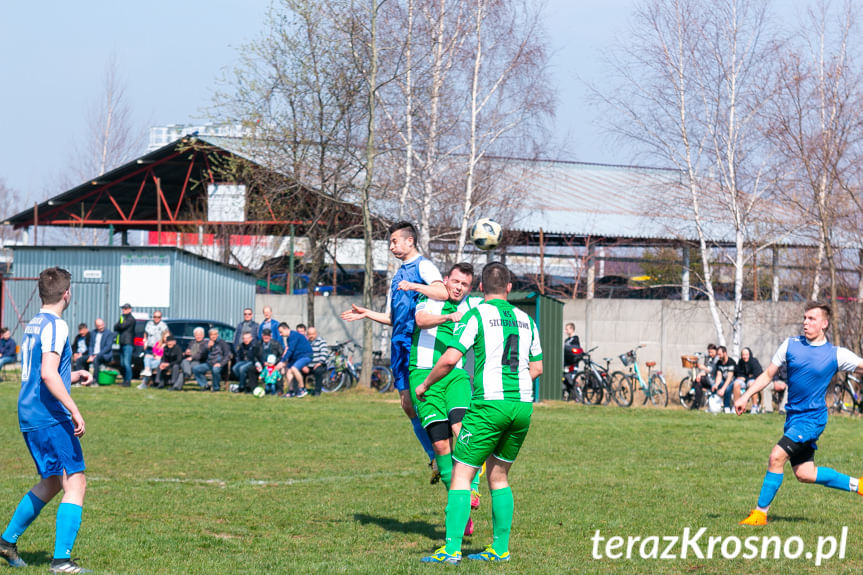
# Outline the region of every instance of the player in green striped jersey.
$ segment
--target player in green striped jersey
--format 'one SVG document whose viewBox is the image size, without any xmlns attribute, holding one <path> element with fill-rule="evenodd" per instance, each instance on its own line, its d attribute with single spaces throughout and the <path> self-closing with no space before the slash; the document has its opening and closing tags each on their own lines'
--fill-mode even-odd
<svg viewBox="0 0 863 575">
<path fill-rule="evenodd" d="M 467 556 L 471 559 L 490 561 L 505 561 L 509 559 L 509 538 L 513 514 L 513 499 L 508 480 L 508 472 L 518 453 L 528 432 L 534 396 L 533 380 L 542 374 L 542 353 L 536 325 L 528 315 L 507 302 L 506 297 L 512 288 L 509 269 L 498 261 L 484 266 L 481 286 L 486 301 L 464 315 L 454 329 L 454 339 L 427 377 L 415 390 L 418 401 L 423 402 L 426 393 L 454 368 L 468 349 L 473 348 L 475 356 L 474 389 L 471 404 L 466 413 L 452 453 L 453 471 L 446 512 L 446 544 L 430 556 L 421 558 L 424 563 L 460 563 L 463 532 L 469 517 L 470 482 L 485 461 L 492 503 L 493 541 L 483 552 Z"/>
<path fill-rule="evenodd" d="M 459 321 L 464 313 L 480 302 L 482 298 L 469 296 L 474 277 L 473 266 L 468 263 L 459 263 L 452 266 L 443 280 L 450 298 L 443 301 L 422 297 L 418 300 L 415 316 L 416 327 L 414 331 L 410 357 L 410 390 L 415 409 L 432 443 L 438 468 L 445 487 L 449 490 L 452 470 L 451 439 L 457 435 L 461 428 L 461 421 L 470 403 L 471 393 L 470 379 L 461 362 L 430 391 L 426 393 L 425 402 L 418 402 L 414 391 L 417 386 L 424 381 L 451 341 L 455 322 Z M 471 507 L 478 510 L 480 502 L 477 476 L 471 486 Z M 464 535 L 473 534 L 473 522 L 469 520 Z"/>
</svg>

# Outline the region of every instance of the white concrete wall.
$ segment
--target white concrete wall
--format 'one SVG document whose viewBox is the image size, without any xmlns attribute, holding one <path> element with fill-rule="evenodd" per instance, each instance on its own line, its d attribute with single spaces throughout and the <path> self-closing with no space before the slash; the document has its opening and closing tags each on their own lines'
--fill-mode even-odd
<svg viewBox="0 0 863 575">
<path fill-rule="evenodd" d="M 342 311 L 349 309 L 352 303 L 361 304 L 361 297 L 349 296 L 315 296 L 316 326 L 320 334 L 331 344 L 349 339 L 362 344 L 362 321 L 348 322 L 341 320 L 339 316 Z M 293 328 L 298 323 L 308 324 L 306 295 L 288 295 L 256 294 L 255 321 L 260 323 L 263 319 L 262 307 L 269 305 L 273 310 L 273 318 L 279 321 L 285 321 Z M 385 326 L 373 322 L 375 336 L 375 350 L 382 349 L 385 356 L 389 356 L 389 338 L 383 339 L 386 335 L 384 331 Z M 373 308 L 377 310 L 383 310 L 385 302 L 382 298 Z M 237 324 L 241 318 L 241 309 L 238 314 Z"/>
<path fill-rule="evenodd" d="M 681 366 L 680 356 L 706 350 L 707 343 L 718 343 L 707 302 L 687 302 L 671 300 L 579 300 L 569 300 L 565 303 L 563 315 L 564 323 L 572 321 L 585 349 L 600 346 L 592 355 L 594 360 L 617 356 L 640 344 L 647 345 L 639 351 L 639 362 L 654 361 L 666 375 L 669 383 L 678 381 L 689 372 Z M 758 360 L 766 367 L 779 344 L 787 337 L 799 334 L 803 310 L 801 303 L 744 302 L 744 316 L 743 347 L 750 347 Z M 732 354 L 730 342 L 731 332 L 730 322 L 725 321 L 726 344 Z M 720 307 L 729 315 L 732 310 L 733 302 L 721 302 Z M 621 368 L 620 362 L 616 359 L 611 366 Z"/>
</svg>

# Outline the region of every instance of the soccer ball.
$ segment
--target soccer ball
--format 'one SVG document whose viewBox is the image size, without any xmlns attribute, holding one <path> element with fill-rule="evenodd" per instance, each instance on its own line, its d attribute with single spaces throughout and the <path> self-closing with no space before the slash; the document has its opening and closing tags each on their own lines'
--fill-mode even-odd
<svg viewBox="0 0 863 575">
<path fill-rule="evenodd" d="M 265 395 L 265 391 L 264 387 L 258 386 L 253 391 L 253 395 L 256 397 L 262 397 Z"/>
<path fill-rule="evenodd" d="M 502 231 L 500 224 L 489 218 L 481 218 L 475 222 L 470 231 L 470 236 L 472 241 L 476 247 L 482 250 L 490 250 L 496 247 L 499 243 L 501 239 Z"/>
</svg>

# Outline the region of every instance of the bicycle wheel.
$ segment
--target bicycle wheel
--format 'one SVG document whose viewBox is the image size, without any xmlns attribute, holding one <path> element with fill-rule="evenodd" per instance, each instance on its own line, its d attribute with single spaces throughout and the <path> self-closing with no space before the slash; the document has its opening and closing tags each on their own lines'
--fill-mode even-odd
<svg viewBox="0 0 863 575">
<path fill-rule="evenodd" d="M 610 385 L 615 400 L 620 407 L 628 407 L 632 405 L 634 395 L 633 390 L 633 382 L 626 374 L 620 371 L 616 371 L 611 374 L 610 379 Z"/>
<path fill-rule="evenodd" d="M 581 389 L 581 394 L 583 399 L 583 403 L 588 404 L 597 405 L 601 403 L 603 399 L 603 389 L 601 383 L 595 377 L 587 377 L 583 371 L 578 371 L 575 376 L 575 385 Z"/>
<path fill-rule="evenodd" d="M 393 385 L 393 376 L 390 369 L 384 366 L 373 366 L 371 376 L 370 384 L 372 389 L 374 389 L 381 393 L 387 392 L 391 390 Z"/>
<path fill-rule="evenodd" d="M 835 382 L 830 387 L 828 391 L 828 404 L 830 413 L 841 413 L 847 409 L 845 405 L 846 394 L 850 400 L 851 397 L 846 388 L 844 382 Z"/>
<path fill-rule="evenodd" d="M 653 406 L 666 407 L 668 403 L 668 397 L 667 386 L 663 376 L 655 373 L 651 375 L 648 381 L 648 388 L 646 391 L 644 403 L 647 403 L 648 399 L 649 399 Z"/>
<path fill-rule="evenodd" d="M 691 409 L 696 399 L 696 394 L 691 379 L 688 375 L 680 381 L 678 393 L 681 406 L 687 409 Z"/>
<path fill-rule="evenodd" d="M 344 385 L 345 378 L 349 377 L 344 370 L 339 370 L 335 367 L 331 367 L 327 372 L 322 384 L 322 390 L 327 393 L 339 391 Z"/>
</svg>

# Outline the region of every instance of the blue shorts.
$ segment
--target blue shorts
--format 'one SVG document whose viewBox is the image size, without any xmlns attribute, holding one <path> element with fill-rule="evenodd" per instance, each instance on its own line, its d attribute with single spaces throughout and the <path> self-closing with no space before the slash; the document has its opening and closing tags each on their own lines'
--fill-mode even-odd
<svg viewBox="0 0 863 575">
<path fill-rule="evenodd" d="M 816 442 L 825 429 L 827 421 L 827 409 L 822 411 L 812 412 L 795 412 L 787 413 L 786 418 L 783 435 L 797 443 L 807 443 L 811 444 L 813 448 L 817 449 Z"/>
<path fill-rule="evenodd" d="M 85 471 L 85 464 L 80 442 L 78 438 L 74 436 L 74 426 L 69 420 L 56 425 L 31 431 L 23 432 L 24 439 L 36 466 L 38 472 L 42 478 L 57 476 L 62 476 L 64 472 L 68 475 Z"/>
<path fill-rule="evenodd" d="M 295 368 L 298 370 L 300 370 L 311 362 L 313 356 L 304 356 L 295 360 L 289 367 L 291 368 Z"/>
<path fill-rule="evenodd" d="M 410 389 L 409 376 L 409 365 L 411 345 L 411 340 L 399 340 L 395 339 L 391 341 L 391 351 L 390 364 L 394 379 L 394 386 L 396 390 L 401 391 Z"/>
</svg>

